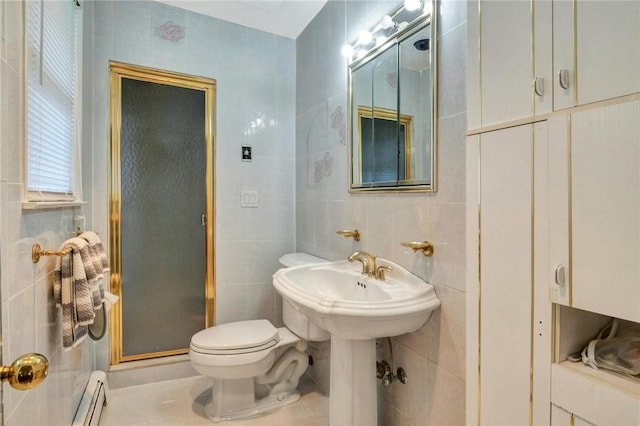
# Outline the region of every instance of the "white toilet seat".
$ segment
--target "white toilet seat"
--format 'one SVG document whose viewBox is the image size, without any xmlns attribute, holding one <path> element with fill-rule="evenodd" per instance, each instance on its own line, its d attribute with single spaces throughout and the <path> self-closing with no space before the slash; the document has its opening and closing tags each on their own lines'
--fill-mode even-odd
<svg viewBox="0 0 640 426">
<path fill-rule="evenodd" d="M 280 339 L 278 331 L 268 320 L 251 320 L 249 321 L 242 321 L 224 324 L 208 328 L 197 333 L 192 337 L 190 347 L 194 351 L 202 354 L 219 355 L 233 355 L 253 353 L 268 349 L 278 344 Z"/>
</svg>

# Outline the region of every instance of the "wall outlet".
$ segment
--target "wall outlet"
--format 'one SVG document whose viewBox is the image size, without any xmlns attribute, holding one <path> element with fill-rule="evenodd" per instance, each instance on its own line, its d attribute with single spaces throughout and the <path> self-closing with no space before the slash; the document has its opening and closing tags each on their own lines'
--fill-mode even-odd
<svg viewBox="0 0 640 426">
<path fill-rule="evenodd" d="M 242 190 L 241 195 L 241 207 L 246 208 L 258 208 L 258 195 L 257 191 L 246 190 Z"/>
</svg>

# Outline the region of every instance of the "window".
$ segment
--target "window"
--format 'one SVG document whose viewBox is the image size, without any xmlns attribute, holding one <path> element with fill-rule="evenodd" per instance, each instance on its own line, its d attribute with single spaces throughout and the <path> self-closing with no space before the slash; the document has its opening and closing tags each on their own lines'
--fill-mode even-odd
<svg viewBox="0 0 640 426">
<path fill-rule="evenodd" d="M 77 2 L 73 0 L 37 0 L 25 2 L 26 88 L 26 201 L 56 201 L 60 202 L 81 201 L 81 192 L 79 162 L 80 112 L 80 83 L 81 11 Z"/>
</svg>

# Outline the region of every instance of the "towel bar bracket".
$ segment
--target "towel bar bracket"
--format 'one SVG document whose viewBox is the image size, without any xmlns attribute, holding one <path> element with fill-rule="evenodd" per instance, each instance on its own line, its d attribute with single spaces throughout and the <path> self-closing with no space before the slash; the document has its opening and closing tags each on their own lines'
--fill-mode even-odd
<svg viewBox="0 0 640 426">
<path fill-rule="evenodd" d="M 32 262 L 35 263 L 39 262 L 40 258 L 43 256 L 65 256 L 71 252 L 71 248 L 66 248 L 63 250 L 59 251 L 43 250 L 40 245 L 37 243 L 32 246 Z"/>
</svg>

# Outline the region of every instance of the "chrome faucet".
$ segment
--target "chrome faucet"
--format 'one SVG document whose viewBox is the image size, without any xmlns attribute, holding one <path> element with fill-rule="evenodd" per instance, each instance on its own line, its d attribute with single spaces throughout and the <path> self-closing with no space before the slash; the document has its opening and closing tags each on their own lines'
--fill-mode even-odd
<svg viewBox="0 0 640 426">
<path fill-rule="evenodd" d="M 365 251 L 356 251 L 348 257 L 347 261 L 352 262 L 356 260 L 362 262 L 362 274 L 368 276 L 375 277 L 376 271 L 376 257 L 372 255 Z"/>
</svg>

